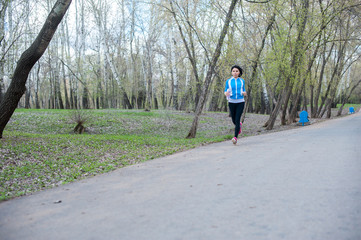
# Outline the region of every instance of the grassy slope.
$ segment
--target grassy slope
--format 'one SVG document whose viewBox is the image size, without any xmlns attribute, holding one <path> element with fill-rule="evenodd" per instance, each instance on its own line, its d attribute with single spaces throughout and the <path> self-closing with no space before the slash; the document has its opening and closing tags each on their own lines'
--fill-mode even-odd
<svg viewBox="0 0 361 240">
<path fill-rule="evenodd" d="M 185 139 L 193 120 L 193 114 L 163 110 L 147 112 L 134 110 L 89 110 L 80 112 L 83 118 L 87 118 L 86 126 L 88 131 L 80 136 L 72 131 L 76 124 L 73 119 L 78 112 L 73 110 L 35 110 L 17 109 L 5 130 L 4 138 L 0 140 L 0 201 L 23 195 L 98 174 L 104 173 L 124 166 L 152 159 L 199 146 L 205 144 L 227 140 L 232 137 L 233 127 L 227 113 L 206 113 L 202 115 L 198 129 L 197 138 L 189 140 Z M 243 129 L 243 136 L 261 134 L 260 127 L 269 117 L 265 115 L 248 114 Z M 357 111 L 361 105 L 353 105 Z M 344 112 L 352 105 L 346 105 Z"/>
<path fill-rule="evenodd" d="M 184 113 L 167 111 L 154 111 L 150 112 L 118 110 L 96 110 L 82 111 L 83 118 L 87 118 L 86 126 L 88 131 L 81 135 L 71 132 L 75 125 L 73 120 L 75 111 L 67 110 L 32 110 L 18 109 L 5 129 L 4 137 L 0 142 L 0 200 L 8 199 L 65 183 L 113 170 L 117 168 L 166 155 L 212 142 L 222 141 L 231 137 L 229 133 L 231 125 L 223 123 L 227 113 L 215 113 L 221 117 L 217 118 L 202 115 L 197 138 L 189 140 L 185 139 L 193 119 L 193 115 Z"/>
</svg>

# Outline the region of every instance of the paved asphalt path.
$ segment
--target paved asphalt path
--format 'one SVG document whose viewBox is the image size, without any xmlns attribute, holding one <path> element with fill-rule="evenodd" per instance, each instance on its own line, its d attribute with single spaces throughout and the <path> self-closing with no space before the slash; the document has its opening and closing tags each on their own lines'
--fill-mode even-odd
<svg viewBox="0 0 361 240">
<path fill-rule="evenodd" d="M 231 240 L 275 240 L 279 239 L 296 240 L 361 240 L 361 112 L 346 117 L 286 131 L 245 138 L 241 139 L 236 147 L 230 141 L 214 144 L 128 167 L 106 174 L 31 195 L 0 203 L 0 240 L 27 239 L 45 240 L 60 239 L 74 239 L 169 240 L 178 239 L 193 240 L 210 239 Z"/>
</svg>

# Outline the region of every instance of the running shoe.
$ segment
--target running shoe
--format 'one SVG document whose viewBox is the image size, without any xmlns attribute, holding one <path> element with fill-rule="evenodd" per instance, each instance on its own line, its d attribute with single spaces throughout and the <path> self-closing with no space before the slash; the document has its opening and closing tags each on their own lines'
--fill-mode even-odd
<svg viewBox="0 0 361 240">
<path fill-rule="evenodd" d="M 237 142 L 237 138 L 235 137 L 232 138 L 232 143 L 235 145 Z"/>
</svg>

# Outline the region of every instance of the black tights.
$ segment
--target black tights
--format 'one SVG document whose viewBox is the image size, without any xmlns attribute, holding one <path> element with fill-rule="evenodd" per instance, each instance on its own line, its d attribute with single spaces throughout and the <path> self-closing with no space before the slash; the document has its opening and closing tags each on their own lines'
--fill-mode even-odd
<svg viewBox="0 0 361 240">
<path fill-rule="evenodd" d="M 231 117 L 232 119 L 232 121 L 235 126 L 235 132 L 234 136 L 237 138 L 240 130 L 240 120 L 244 109 L 245 103 L 246 102 L 243 102 L 239 103 L 228 103 Z"/>
</svg>

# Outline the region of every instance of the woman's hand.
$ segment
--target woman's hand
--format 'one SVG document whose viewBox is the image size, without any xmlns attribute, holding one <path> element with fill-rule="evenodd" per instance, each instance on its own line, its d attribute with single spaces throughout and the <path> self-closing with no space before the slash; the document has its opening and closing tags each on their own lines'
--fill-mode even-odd
<svg viewBox="0 0 361 240">
<path fill-rule="evenodd" d="M 247 97 L 247 92 L 243 92 L 242 95 L 245 97 Z"/>
<path fill-rule="evenodd" d="M 226 91 L 228 92 L 224 92 L 225 96 L 228 97 L 230 96 L 230 92 Z"/>
</svg>

